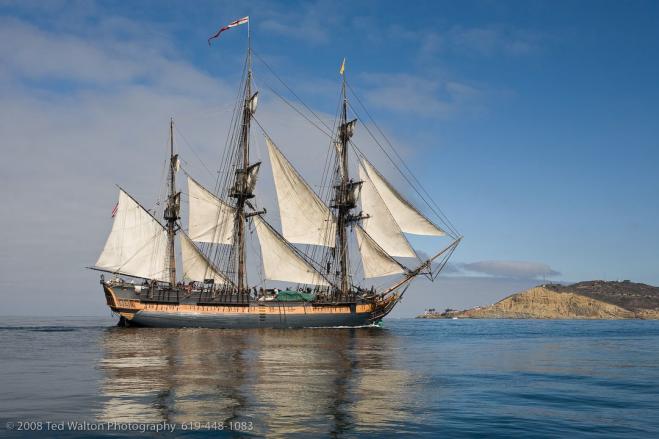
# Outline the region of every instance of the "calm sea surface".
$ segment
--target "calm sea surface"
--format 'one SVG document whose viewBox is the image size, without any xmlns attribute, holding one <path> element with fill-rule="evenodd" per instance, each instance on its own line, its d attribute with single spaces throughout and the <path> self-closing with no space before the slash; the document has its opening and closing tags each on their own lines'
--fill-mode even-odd
<svg viewBox="0 0 659 439">
<path fill-rule="evenodd" d="M 0 435 L 13 437 L 24 433 L 15 430 L 28 421 L 44 423 L 27 425 L 31 435 L 45 437 L 90 436 L 90 432 L 72 432 L 66 423 L 64 432 L 45 431 L 46 422 L 88 422 L 105 428 L 147 428 L 158 423 L 175 424 L 177 435 L 193 436 L 212 435 L 373 437 L 420 434 L 429 437 L 487 436 L 492 437 L 659 437 L 659 321 L 580 321 L 388 320 L 382 328 L 285 330 L 134 329 L 113 327 L 115 320 L 79 317 L 54 319 L 0 318 Z M 94 433 L 117 436 L 124 435 L 115 430 Z M 248 431 L 229 431 L 230 426 Z"/>
</svg>

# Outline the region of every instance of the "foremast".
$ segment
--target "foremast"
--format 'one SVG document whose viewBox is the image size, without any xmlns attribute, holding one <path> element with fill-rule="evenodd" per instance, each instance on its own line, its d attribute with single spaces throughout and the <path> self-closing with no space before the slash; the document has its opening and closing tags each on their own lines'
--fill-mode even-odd
<svg viewBox="0 0 659 439">
<path fill-rule="evenodd" d="M 242 113 L 242 123 L 239 150 L 239 163 L 236 170 L 235 181 L 230 196 L 236 199 L 234 243 L 234 250 L 236 257 L 236 285 L 238 294 L 244 292 L 247 288 L 245 245 L 245 228 L 247 216 L 246 209 L 248 200 L 254 197 L 253 190 L 253 176 L 251 171 L 257 164 L 250 166 L 249 158 L 251 117 L 255 109 L 255 98 L 252 94 L 252 67 L 251 38 L 248 24 L 247 72 Z"/>
<path fill-rule="evenodd" d="M 180 193 L 176 193 L 176 183 L 175 178 L 178 166 L 178 155 L 174 155 L 173 126 L 173 118 L 170 118 L 170 152 L 169 175 L 169 183 L 168 181 L 169 191 L 167 205 L 164 212 L 164 219 L 166 220 L 167 242 L 167 255 L 168 279 L 171 287 L 174 288 L 176 284 L 176 268 L 175 245 L 175 237 L 177 230 L 177 221 L 179 220 L 180 204 Z"/>
</svg>

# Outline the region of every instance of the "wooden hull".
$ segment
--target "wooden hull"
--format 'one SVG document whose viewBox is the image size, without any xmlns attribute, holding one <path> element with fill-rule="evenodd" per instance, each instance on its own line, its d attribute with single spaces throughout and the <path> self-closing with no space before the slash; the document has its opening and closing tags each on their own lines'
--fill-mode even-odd
<svg viewBox="0 0 659 439">
<path fill-rule="evenodd" d="M 377 324 L 392 307 L 394 298 L 368 302 L 339 304 L 321 304 L 306 302 L 259 302 L 253 301 L 247 304 L 201 304 L 193 302 L 185 303 L 185 300 L 175 303 L 149 301 L 135 296 L 132 286 L 104 284 L 103 286 L 108 306 L 121 316 L 121 324 L 133 326 L 156 327 L 252 328 L 298 328 L 321 327 L 356 327 Z"/>
<path fill-rule="evenodd" d="M 265 314 L 265 318 L 254 312 L 224 312 L 202 313 L 168 312 L 139 311 L 134 314 L 129 322 L 130 325 L 149 327 L 192 327 L 215 328 L 296 328 L 319 327 L 353 327 L 364 326 L 372 324 L 370 313 L 340 314 L 323 313 L 307 314 L 287 314 L 271 315 Z"/>
</svg>

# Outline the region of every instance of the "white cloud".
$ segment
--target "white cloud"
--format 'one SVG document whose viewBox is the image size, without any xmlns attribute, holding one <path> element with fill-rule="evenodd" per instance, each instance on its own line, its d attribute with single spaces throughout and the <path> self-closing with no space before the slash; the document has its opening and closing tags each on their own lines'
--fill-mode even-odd
<svg viewBox="0 0 659 439">
<path fill-rule="evenodd" d="M 2 149 L 3 159 L 0 163 L 1 203 L 9 214 L 2 216 L 0 261 L 0 292 L 7 296 L 5 312 L 91 312 L 75 309 L 75 302 L 89 294 L 97 275 L 83 269 L 94 263 L 110 224 L 109 212 L 116 197 L 115 183 L 121 184 L 150 206 L 159 194 L 169 116 L 175 116 L 183 131 L 206 148 L 206 158 L 216 160 L 223 120 L 209 113 L 217 108 L 217 102 L 231 102 L 235 93 L 225 84 L 181 61 L 174 61 L 164 54 L 162 41 L 150 45 L 150 40 L 123 38 L 86 39 L 75 32 L 47 31 L 15 19 L 3 19 L 0 28 L 0 57 L 2 61 L 0 90 L 0 130 L 3 134 Z M 19 286 L 31 294 L 17 294 Z M 97 311 L 102 311 L 102 301 L 97 301 Z"/>
<path fill-rule="evenodd" d="M 490 260 L 459 264 L 459 267 L 468 272 L 500 277 L 504 277 L 516 279 L 537 279 L 543 277 L 553 277 L 561 274 L 544 263 L 524 261 L 500 261 Z"/>
<path fill-rule="evenodd" d="M 173 48 L 163 45 L 161 36 L 144 39 L 142 34 L 132 39 L 126 39 L 123 29 L 127 27 L 125 20 L 108 19 L 99 26 L 105 29 L 105 38 L 86 39 L 74 33 L 67 33 L 47 31 L 15 19 L 0 19 L 0 57 L 3 61 L 2 67 L 5 78 L 13 78 L 18 81 L 68 81 L 78 87 L 108 87 L 152 85 L 176 91 L 206 95 L 209 89 L 217 89 L 221 84 L 186 63 L 174 60 L 165 55 L 165 46 L 168 53 L 176 54 Z M 118 26 L 116 31 L 121 37 L 112 37 L 111 30 L 114 25 Z M 149 43 L 157 41 L 154 45 Z"/>
<path fill-rule="evenodd" d="M 392 111 L 430 118 L 445 117 L 461 112 L 474 110 L 479 108 L 479 102 L 482 92 L 476 87 L 456 81 L 445 80 L 441 78 L 431 78 L 408 74 L 379 74 L 362 74 L 361 78 L 367 88 L 366 97 L 372 105 Z"/>
<path fill-rule="evenodd" d="M 56 35 L 40 30 L 36 27 L 16 20 L 5 19 L 0 22 L 0 56 L 3 60 L 4 67 L 12 69 L 14 74 L 31 79 L 67 79 L 81 81 L 104 82 L 118 82 L 132 80 L 145 73 L 144 67 L 129 60 L 119 50 L 103 49 L 92 45 L 74 36 L 68 35 Z"/>
</svg>

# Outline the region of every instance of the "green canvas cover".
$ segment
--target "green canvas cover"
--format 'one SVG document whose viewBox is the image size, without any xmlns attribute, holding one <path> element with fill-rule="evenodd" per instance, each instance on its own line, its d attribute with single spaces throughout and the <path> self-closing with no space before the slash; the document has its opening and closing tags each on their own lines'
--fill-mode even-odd
<svg viewBox="0 0 659 439">
<path fill-rule="evenodd" d="M 315 298 L 315 294 L 297 291 L 283 290 L 284 291 L 279 291 L 277 295 L 275 300 L 280 301 L 313 301 Z"/>
</svg>

